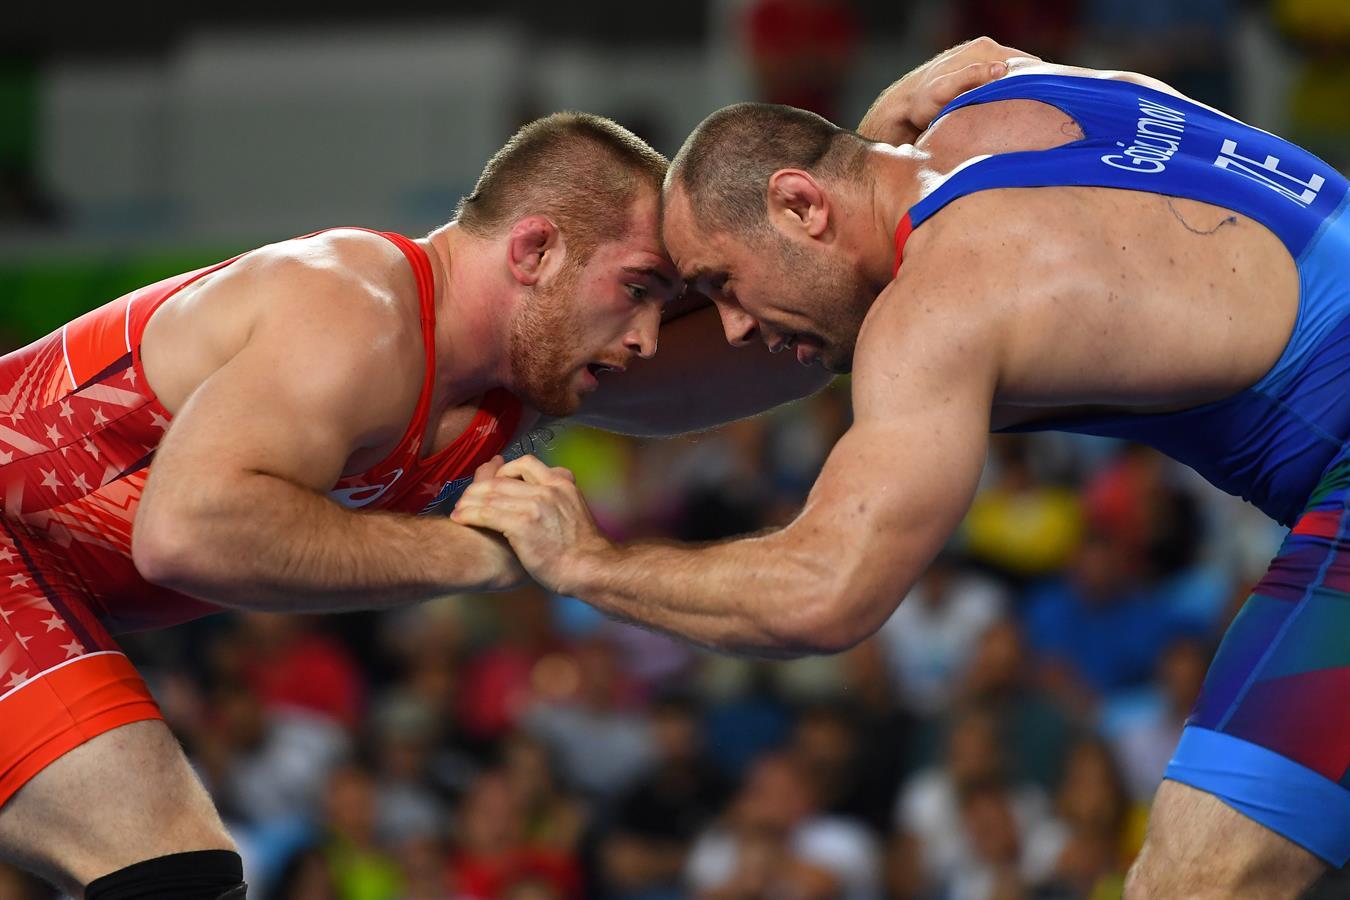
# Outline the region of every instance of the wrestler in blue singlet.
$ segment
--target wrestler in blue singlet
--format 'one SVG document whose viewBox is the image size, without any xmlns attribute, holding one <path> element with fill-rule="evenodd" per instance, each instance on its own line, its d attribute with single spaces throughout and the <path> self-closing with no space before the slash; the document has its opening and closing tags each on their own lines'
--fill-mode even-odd
<svg viewBox="0 0 1350 900">
<path fill-rule="evenodd" d="M 1097 185 L 1207 201 L 1251 218 L 1277 234 L 1296 263 L 1300 281 L 1299 308 L 1292 333 L 1278 362 L 1257 383 L 1222 400 L 1168 414 L 1110 415 L 1040 421 L 1019 430 L 1053 429 L 1122 438 L 1149 444 L 1195 469 L 1219 488 L 1245 498 L 1293 530 L 1223 640 L 1165 777 L 1202 789 L 1338 867 L 1350 860 L 1350 551 L 1350 433 L 1350 219 L 1345 214 L 1349 184 L 1333 167 L 1295 145 L 1188 100 L 1131 83 L 1097 78 L 1027 74 L 1003 79 L 961 96 L 938 115 L 973 104 L 1015 99 L 1035 100 L 1057 107 L 1077 122 L 1085 138 L 1050 150 L 999 154 L 967 164 L 911 209 L 900 231 L 915 228 L 955 198 L 990 188 Z"/>
</svg>

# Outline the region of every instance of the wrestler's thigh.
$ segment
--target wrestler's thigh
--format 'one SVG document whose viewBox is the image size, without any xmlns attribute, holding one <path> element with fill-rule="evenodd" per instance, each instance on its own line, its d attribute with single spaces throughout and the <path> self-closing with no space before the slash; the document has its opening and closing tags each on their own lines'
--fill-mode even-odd
<svg viewBox="0 0 1350 900">
<path fill-rule="evenodd" d="M 205 789 L 191 769 L 176 739 L 162 721 L 150 720 L 123 725 L 79 745 L 43 768 L 0 808 L 0 854 L 39 873 L 76 897 L 91 880 L 140 861 L 168 854 L 200 850 L 235 849 Z"/>
<path fill-rule="evenodd" d="M 1150 900 L 1154 898 L 1209 900 L 1276 900 L 1296 898 L 1328 869 L 1314 854 L 1247 817 L 1203 791 L 1171 780 L 1163 782 L 1154 800 L 1145 846 L 1129 874 L 1125 896 L 1129 900 Z"/>
</svg>

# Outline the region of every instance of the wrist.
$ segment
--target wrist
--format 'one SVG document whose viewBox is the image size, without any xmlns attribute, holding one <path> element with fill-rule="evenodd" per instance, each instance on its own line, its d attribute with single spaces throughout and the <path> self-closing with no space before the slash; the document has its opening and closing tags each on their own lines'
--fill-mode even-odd
<svg viewBox="0 0 1350 900">
<path fill-rule="evenodd" d="M 590 546 L 575 549 L 558 586 L 560 593 L 586 600 L 594 598 L 607 588 L 613 568 L 623 556 L 620 548 L 606 540 L 600 539 Z"/>
</svg>

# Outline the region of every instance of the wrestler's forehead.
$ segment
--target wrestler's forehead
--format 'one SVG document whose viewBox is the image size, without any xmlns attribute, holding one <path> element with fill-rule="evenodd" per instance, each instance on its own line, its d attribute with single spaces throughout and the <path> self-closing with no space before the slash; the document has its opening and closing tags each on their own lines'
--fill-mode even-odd
<svg viewBox="0 0 1350 900">
<path fill-rule="evenodd" d="M 629 226 L 617 249 L 625 256 L 624 265 L 663 266 L 673 275 L 674 271 L 661 235 L 660 200 L 658 193 L 654 190 L 641 192 L 630 210 Z"/>
<path fill-rule="evenodd" d="M 666 248 L 680 274 L 686 281 L 693 283 L 714 274 L 724 274 L 725 265 L 722 261 L 724 250 L 722 236 L 709 233 L 700 228 L 685 194 L 677 187 L 670 187 L 665 194 L 663 207 L 662 230 Z"/>
</svg>

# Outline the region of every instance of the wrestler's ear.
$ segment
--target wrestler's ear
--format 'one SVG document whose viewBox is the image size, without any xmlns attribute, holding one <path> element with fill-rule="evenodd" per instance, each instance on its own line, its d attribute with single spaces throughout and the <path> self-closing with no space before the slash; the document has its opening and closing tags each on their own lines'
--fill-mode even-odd
<svg viewBox="0 0 1350 900">
<path fill-rule="evenodd" d="M 508 255 L 507 260 L 512 276 L 522 285 L 533 286 L 548 269 L 561 262 L 562 244 L 558 227 L 546 216 L 534 215 L 523 218 L 515 223 L 509 234 L 507 247 Z"/>
<path fill-rule="evenodd" d="M 830 207 L 824 190 L 818 181 L 808 172 L 798 169 L 781 169 L 770 175 L 768 186 L 767 207 L 769 218 L 781 228 L 800 231 L 805 237 L 818 238 L 825 233 L 829 225 Z"/>
</svg>

